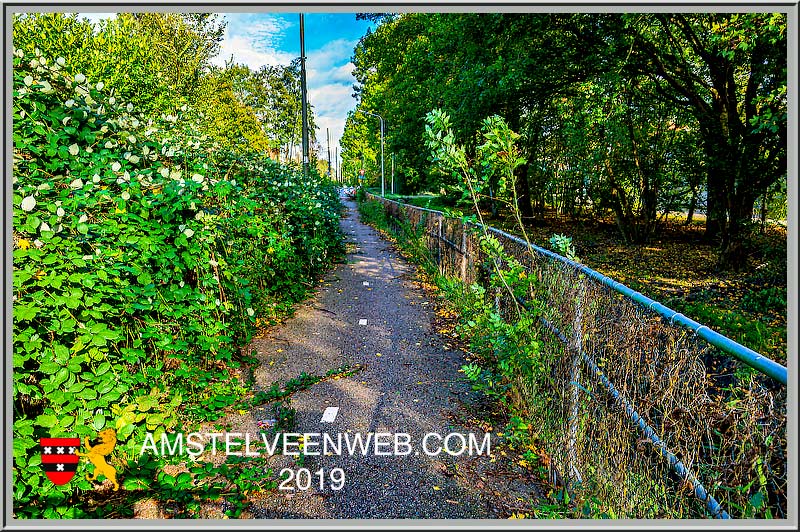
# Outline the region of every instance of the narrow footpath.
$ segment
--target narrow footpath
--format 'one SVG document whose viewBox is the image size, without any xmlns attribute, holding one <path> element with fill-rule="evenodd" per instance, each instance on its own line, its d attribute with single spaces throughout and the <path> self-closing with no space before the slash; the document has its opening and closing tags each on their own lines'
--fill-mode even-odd
<svg viewBox="0 0 800 532">
<path fill-rule="evenodd" d="M 381 456 L 343 453 L 339 455 L 307 456 L 301 466 L 290 456 L 274 456 L 270 465 L 276 475 L 284 466 L 296 471 L 301 467 L 314 471 L 342 468 L 345 478 L 344 487 L 336 492 L 327 485 L 321 491 L 318 478 L 314 476 L 311 489 L 291 492 L 275 491 L 259 494 L 251 510 L 253 518 L 498 518 L 496 506 L 490 499 L 491 489 L 463 472 L 494 460 L 491 456 L 448 455 L 428 456 L 421 446 L 426 434 L 474 433 L 477 442 L 483 442 L 484 432 L 455 425 L 456 413 L 471 409 L 477 398 L 458 370 L 464 362 L 462 352 L 445 346 L 447 340 L 432 330 L 433 304 L 414 280 L 415 270 L 373 229 L 360 222 L 354 202 L 347 202 L 348 213 L 340 222 L 349 242 L 346 261 L 327 274 L 314 296 L 299 307 L 294 317 L 253 342 L 254 353 L 262 363 L 255 373 L 256 389 L 267 389 L 275 381 L 283 383 L 304 372 L 319 375 L 343 365 L 362 365 L 364 369 L 352 376 L 326 380 L 292 395 L 291 405 L 296 411 L 295 432 L 336 434 L 401 433 L 411 435 L 413 452 L 406 455 Z M 257 422 L 264 413 L 255 410 L 232 421 L 238 431 L 259 433 Z M 429 438 L 429 450 L 441 446 L 441 440 Z M 461 444 L 455 437 L 450 443 Z"/>
</svg>

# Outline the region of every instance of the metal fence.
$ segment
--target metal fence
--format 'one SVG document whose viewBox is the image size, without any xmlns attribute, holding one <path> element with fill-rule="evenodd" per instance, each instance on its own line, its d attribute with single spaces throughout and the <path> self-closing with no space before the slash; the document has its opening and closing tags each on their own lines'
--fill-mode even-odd
<svg viewBox="0 0 800 532">
<path fill-rule="evenodd" d="M 786 429 L 786 368 L 694 321 L 593 270 L 499 230 L 487 226 L 509 255 L 524 264 L 530 281 L 527 297 L 517 302 L 537 304 L 540 350 L 551 368 L 547 384 L 520 373 L 514 384 L 518 407 L 535 424 L 537 441 L 546 451 L 552 473 L 561 483 L 582 493 L 582 498 L 611 516 L 635 518 L 762 517 L 787 518 Z M 479 243 L 480 227 L 438 212 L 368 195 L 368 199 L 381 203 L 396 232 L 405 227 L 422 236 L 442 275 L 458 278 L 468 285 L 482 282 L 486 257 Z M 516 302 L 498 293 L 497 303 L 502 313 Z"/>
</svg>

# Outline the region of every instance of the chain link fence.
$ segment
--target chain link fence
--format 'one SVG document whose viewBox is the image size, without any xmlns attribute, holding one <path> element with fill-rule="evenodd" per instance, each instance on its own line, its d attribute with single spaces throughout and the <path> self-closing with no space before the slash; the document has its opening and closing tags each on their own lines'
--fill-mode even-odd
<svg viewBox="0 0 800 532">
<path fill-rule="evenodd" d="M 514 390 L 518 409 L 536 425 L 537 439 L 546 449 L 553 478 L 571 491 L 578 492 L 620 518 L 787 517 L 786 368 L 588 268 L 494 228 L 487 228 L 500 242 L 508 255 L 524 264 L 530 281 L 527 297 L 516 302 L 536 305 L 542 354 L 549 364 L 548 386 L 528 375 L 517 375 Z M 406 205 L 371 195 L 367 199 L 380 202 L 396 232 L 404 225 L 420 232 L 441 274 L 472 284 L 482 282 L 485 259 L 479 241 L 480 227 L 432 210 Z M 495 296 L 499 311 L 509 317 L 513 299 L 498 292 Z"/>
</svg>

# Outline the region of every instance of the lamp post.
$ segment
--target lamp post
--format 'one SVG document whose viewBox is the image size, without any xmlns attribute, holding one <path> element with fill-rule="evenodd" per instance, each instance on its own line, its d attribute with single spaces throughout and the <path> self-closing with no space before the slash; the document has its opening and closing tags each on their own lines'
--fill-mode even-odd
<svg viewBox="0 0 800 532">
<path fill-rule="evenodd" d="M 381 196 L 385 196 L 385 190 L 384 167 L 384 119 L 380 115 L 363 110 L 359 112 L 369 115 L 374 116 L 379 118 L 380 122 L 380 131 L 381 153 Z"/>
</svg>

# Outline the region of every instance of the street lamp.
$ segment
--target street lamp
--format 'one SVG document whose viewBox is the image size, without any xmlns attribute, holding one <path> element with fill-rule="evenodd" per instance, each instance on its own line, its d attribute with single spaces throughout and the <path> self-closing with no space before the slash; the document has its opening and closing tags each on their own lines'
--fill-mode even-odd
<svg viewBox="0 0 800 532">
<path fill-rule="evenodd" d="M 380 121 L 380 130 L 381 152 L 381 196 L 385 196 L 385 190 L 384 167 L 384 119 L 380 115 L 366 111 L 361 110 L 362 113 L 373 116 L 378 117 Z"/>
</svg>

